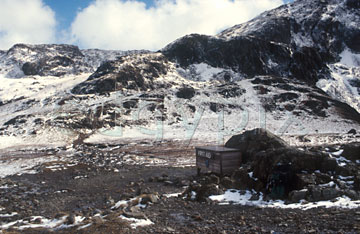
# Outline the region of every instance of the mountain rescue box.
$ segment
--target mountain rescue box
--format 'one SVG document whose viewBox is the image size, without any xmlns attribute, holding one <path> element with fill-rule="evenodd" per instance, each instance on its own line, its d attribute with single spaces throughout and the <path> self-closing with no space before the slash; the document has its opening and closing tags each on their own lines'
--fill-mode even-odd
<svg viewBox="0 0 360 234">
<path fill-rule="evenodd" d="M 241 153 L 239 149 L 229 148 L 221 146 L 206 146 L 202 147 L 195 147 L 196 153 L 196 165 L 198 170 L 198 174 L 202 173 L 211 172 L 222 175 L 230 175 L 234 170 L 238 169 L 241 165 L 242 157 Z"/>
</svg>

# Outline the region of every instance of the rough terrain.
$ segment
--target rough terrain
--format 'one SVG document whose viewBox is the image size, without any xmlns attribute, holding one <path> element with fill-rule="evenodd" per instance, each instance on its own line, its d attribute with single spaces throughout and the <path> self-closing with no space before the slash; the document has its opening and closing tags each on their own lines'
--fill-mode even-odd
<svg viewBox="0 0 360 234">
<path fill-rule="evenodd" d="M 45 233 L 55 231 L 62 233 L 177 233 L 252 233 L 256 232 L 265 233 L 317 233 L 321 232 L 334 233 L 355 233 L 360 231 L 360 209 L 328 208 L 320 207 L 306 210 L 270 208 L 229 204 L 230 205 L 220 205 L 208 198 L 202 201 L 187 199 L 182 195 L 176 195 L 185 191 L 187 186 L 196 181 L 200 183 L 205 179 L 217 176 L 197 177 L 194 165 L 194 146 L 206 144 L 202 142 L 196 142 L 190 146 L 183 142 L 170 142 L 156 143 L 145 141 L 139 143 L 112 145 L 81 145 L 81 153 L 67 153 L 57 149 L 58 160 L 42 164 L 33 168 L 34 174 L 14 175 L 1 179 L 0 192 L 1 221 L 3 233 Z M 51 220 L 60 219 L 65 216 L 64 226 L 48 228 L 25 228 L 29 223 L 35 225 L 45 223 L 45 218 Z M 150 219 L 153 225 L 135 228 L 119 216 Z M 137 207 L 137 201 L 132 200 L 133 204 L 114 208 L 119 200 L 129 200 L 141 196 L 140 202 L 145 206 Z M 18 220 L 24 220 L 5 229 L 4 224 Z M 12 214 L 17 213 L 7 218 L 4 214 Z M 167 194 L 174 194 L 173 197 L 166 197 Z M 143 198 L 151 194 L 148 200 Z M 39 152 L 40 158 L 45 156 Z M 83 219 L 78 222 L 76 217 Z M 20 157 L 28 157 L 24 154 Z"/>
</svg>

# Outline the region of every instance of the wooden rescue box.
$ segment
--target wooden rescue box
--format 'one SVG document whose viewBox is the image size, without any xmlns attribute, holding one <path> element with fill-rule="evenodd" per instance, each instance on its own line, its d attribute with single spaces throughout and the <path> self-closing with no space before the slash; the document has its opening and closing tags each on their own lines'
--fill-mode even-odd
<svg viewBox="0 0 360 234">
<path fill-rule="evenodd" d="M 240 167 L 242 158 L 240 150 L 232 148 L 229 148 L 221 146 L 205 146 L 203 147 L 196 147 L 196 165 L 198 169 L 198 173 L 203 172 L 211 172 L 216 173 L 222 175 L 226 175 L 224 174 L 230 175 L 232 172 Z"/>
</svg>

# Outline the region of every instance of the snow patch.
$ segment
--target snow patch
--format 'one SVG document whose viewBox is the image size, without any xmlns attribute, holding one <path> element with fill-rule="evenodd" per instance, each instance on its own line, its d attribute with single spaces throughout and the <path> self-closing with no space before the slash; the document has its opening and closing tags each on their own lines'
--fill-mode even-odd
<svg viewBox="0 0 360 234">
<path fill-rule="evenodd" d="M 360 207 L 360 200 L 353 201 L 349 198 L 345 196 L 337 198 L 331 201 L 323 201 L 308 203 L 302 200 L 300 203 L 286 204 L 281 200 L 276 200 L 264 201 L 262 193 L 261 195 L 260 193 L 259 200 L 252 201 L 251 198 L 254 194 L 250 191 L 241 191 L 232 189 L 227 191 L 222 195 L 216 195 L 208 197 L 212 200 L 219 202 L 220 205 L 230 205 L 228 204 L 240 205 L 255 206 L 265 208 L 271 208 L 294 209 L 299 209 L 306 210 L 321 207 L 330 208 L 334 207 L 351 209 L 355 209 Z"/>
<path fill-rule="evenodd" d="M 140 219 L 132 218 L 128 218 L 122 215 L 121 214 L 120 218 L 129 222 L 131 222 L 131 225 L 130 223 L 131 228 L 136 229 L 138 227 L 146 226 L 154 224 L 151 220 L 147 219 Z"/>
<path fill-rule="evenodd" d="M 0 178 L 3 178 L 10 175 L 15 175 L 15 174 L 19 175 L 24 174 L 33 174 L 37 172 L 31 169 L 38 165 L 40 165 L 46 162 L 53 161 L 57 158 L 53 156 L 49 156 L 47 157 L 43 157 L 28 159 L 24 158 L 9 160 L 0 163 Z"/>
<path fill-rule="evenodd" d="M 345 65 L 349 67 L 356 67 L 360 66 L 360 54 L 353 53 L 349 48 L 345 48 L 343 52 L 340 54 L 341 60 L 339 63 Z"/>
</svg>

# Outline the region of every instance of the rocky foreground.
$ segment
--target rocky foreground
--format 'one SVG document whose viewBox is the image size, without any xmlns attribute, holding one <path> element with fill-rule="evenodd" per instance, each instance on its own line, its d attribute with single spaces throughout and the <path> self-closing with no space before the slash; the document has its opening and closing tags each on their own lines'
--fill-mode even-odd
<svg viewBox="0 0 360 234">
<path fill-rule="evenodd" d="M 306 149 L 294 149 L 272 134 L 259 129 L 234 137 L 226 143 L 233 143 L 240 139 L 246 147 L 242 150 L 246 156 L 242 167 L 231 175 L 223 176 L 211 174 L 197 175 L 194 165 L 194 145 L 205 145 L 201 142 L 195 142 L 190 146 L 181 142 L 172 142 L 154 143 L 145 141 L 137 143 L 117 145 L 101 144 L 78 144 L 76 151 L 61 149 L 39 151 L 30 157 L 51 157 L 55 155 L 57 159 L 44 163 L 18 174 L 0 179 L 0 229 L 5 233 L 46 233 L 50 232 L 73 233 L 233 233 L 358 233 L 360 229 L 360 211 L 358 174 L 344 175 L 359 167 L 359 158 L 355 154 L 359 148 L 352 147 L 353 158 L 344 160 L 341 155 L 320 153 L 326 149 L 338 152 L 338 147 L 349 151 L 343 146 L 311 147 L 312 153 Z M 296 169 L 301 152 L 308 157 L 304 165 L 311 165 L 311 160 L 333 161 L 337 164 L 327 163 L 318 165 L 332 165 L 334 170 L 325 171 L 321 168 Z M 274 181 L 273 175 L 277 173 L 278 162 L 290 163 L 284 159 L 292 160 L 292 181 Z M 249 197 L 243 201 L 216 199 L 229 194 L 233 196 Z M 280 151 L 298 153 L 293 157 L 275 156 L 269 152 Z M 269 177 L 265 180 L 264 174 L 256 171 L 257 165 L 262 167 Z M 282 185 L 285 189 L 283 194 L 273 193 Z M 262 138 L 262 144 L 252 145 L 252 140 Z M 267 167 L 262 166 L 261 160 L 267 160 Z M 261 156 L 265 150 L 269 154 Z M 29 157 L 26 153 L 19 157 Z M 283 195 L 282 200 L 274 201 Z M 7 159 L 2 157 L 4 163 Z M 291 178 L 285 173 L 286 178 Z M 290 191 L 288 184 L 292 186 Z"/>
</svg>

